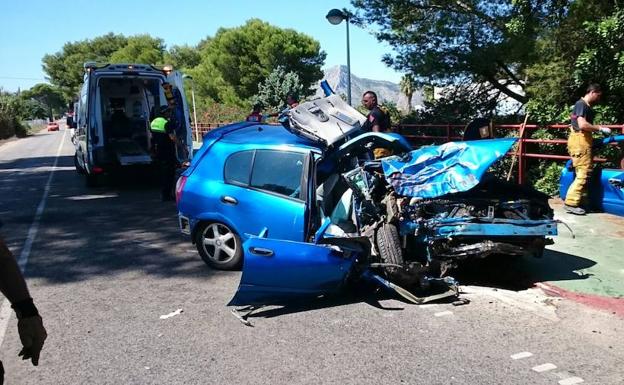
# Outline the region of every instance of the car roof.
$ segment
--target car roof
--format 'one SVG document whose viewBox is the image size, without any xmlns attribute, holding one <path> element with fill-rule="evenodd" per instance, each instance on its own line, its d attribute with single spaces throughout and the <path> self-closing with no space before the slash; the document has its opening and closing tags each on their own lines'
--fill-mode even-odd
<svg viewBox="0 0 624 385">
<path fill-rule="evenodd" d="M 274 145 L 282 145 L 293 146 L 317 150 L 321 149 L 320 145 L 307 139 L 296 135 L 290 132 L 281 125 L 257 124 L 249 124 L 232 131 L 226 133 L 221 140 L 224 142 L 236 144 L 257 145 L 267 146 Z"/>
</svg>

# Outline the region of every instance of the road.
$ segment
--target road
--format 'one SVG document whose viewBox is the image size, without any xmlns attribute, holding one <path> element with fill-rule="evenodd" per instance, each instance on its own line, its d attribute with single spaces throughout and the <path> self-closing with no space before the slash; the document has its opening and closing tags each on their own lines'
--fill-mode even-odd
<svg viewBox="0 0 624 385">
<path fill-rule="evenodd" d="M 458 384 L 586 384 L 617 385 L 624 383 L 624 321 L 616 315 L 561 298 L 548 296 L 539 289 L 515 284 L 490 282 L 481 275 L 467 278 L 464 297 L 472 303 L 457 308 L 448 303 L 415 306 L 378 294 L 364 293 L 313 302 L 301 307 L 268 308 L 251 317 L 253 328 L 240 324 L 225 305 L 235 292 L 241 272 L 214 271 L 205 266 L 188 240 L 177 232 L 175 203 L 161 203 L 157 186 L 134 177 L 89 190 L 74 169 L 68 131 L 51 132 L 0 145 L 0 217 L 5 224 L 1 231 L 15 255 L 26 262 L 26 275 L 33 295 L 43 317 L 49 335 L 38 368 L 18 359 L 19 344 L 15 317 L 8 312 L 8 326 L 4 327 L 0 312 L 0 356 L 7 371 L 6 384 Z M 159 318 L 182 308 L 182 313 L 163 319 Z M 514 274 L 512 266 L 504 267 L 508 278 Z"/>
</svg>

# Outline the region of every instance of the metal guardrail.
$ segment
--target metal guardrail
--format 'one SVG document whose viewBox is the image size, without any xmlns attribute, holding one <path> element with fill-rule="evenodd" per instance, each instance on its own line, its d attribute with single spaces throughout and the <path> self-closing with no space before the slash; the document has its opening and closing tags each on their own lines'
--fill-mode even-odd
<svg viewBox="0 0 624 385">
<path fill-rule="evenodd" d="M 527 144 L 546 144 L 563 145 L 567 144 L 567 140 L 563 139 L 535 139 L 531 138 L 532 133 L 536 130 L 541 128 L 560 131 L 569 129 L 569 124 L 556 124 L 544 126 L 539 126 L 535 124 L 502 124 L 493 126 L 494 130 L 504 130 L 517 131 L 519 139 L 517 149 L 510 152 L 508 156 L 517 157 L 518 167 L 517 180 L 520 185 L 526 182 L 526 162 L 527 158 L 534 159 L 547 159 L 557 161 L 566 161 L 571 158 L 566 155 L 535 153 L 527 152 Z M 431 141 L 439 144 L 463 139 L 461 134 L 466 125 L 450 124 L 402 124 L 395 127 L 396 131 L 404 136 L 415 146 L 423 144 L 423 141 Z M 196 140 L 200 140 L 206 132 L 231 123 L 204 123 L 197 124 Z M 616 125 L 600 125 L 611 128 L 614 132 L 620 131 L 624 135 L 624 125 L 618 124 Z M 410 133 L 410 131 L 430 131 L 433 130 L 441 131 L 441 135 L 419 134 Z M 593 159 L 597 162 L 603 162 L 607 159 L 597 157 Z"/>
</svg>

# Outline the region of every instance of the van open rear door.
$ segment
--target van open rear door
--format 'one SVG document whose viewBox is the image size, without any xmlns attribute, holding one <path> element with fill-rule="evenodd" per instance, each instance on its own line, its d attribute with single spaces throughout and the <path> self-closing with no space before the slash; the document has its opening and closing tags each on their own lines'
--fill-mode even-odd
<svg viewBox="0 0 624 385">
<path fill-rule="evenodd" d="M 182 141 L 178 148 L 178 157 L 180 161 L 191 161 L 193 154 L 193 138 L 189 110 L 184 89 L 184 83 L 183 74 L 178 71 L 172 71 L 167 77 L 167 82 L 173 85 L 175 89 L 179 90 L 179 95 L 173 95 L 182 102 L 176 107 L 176 116 L 180 121 L 180 125 L 184 128 L 184 133 L 176 133 Z"/>
</svg>

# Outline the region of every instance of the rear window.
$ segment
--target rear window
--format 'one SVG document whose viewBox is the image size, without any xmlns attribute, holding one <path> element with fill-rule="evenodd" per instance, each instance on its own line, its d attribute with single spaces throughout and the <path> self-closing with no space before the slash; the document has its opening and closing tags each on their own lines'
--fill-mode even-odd
<svg viewBox="0 0 624 385">
<path fill-rule="evenodd" d="M 245 151 L 231 154 L 226 162 L 224 170 L 224 178 L 226 183 L 248 185 L 249 183 L 251 172 L 251 168 L 254 151 Z"/>
<path fill-rule="evenodd" d="M 293 198 L 302 199 L 301 194 L 302 172 L 303 174 L 305 155 L 300 153 L 277 151 L 257 151 L 255 157 L 250 186 L 260 189 Z"/>
</svg>

